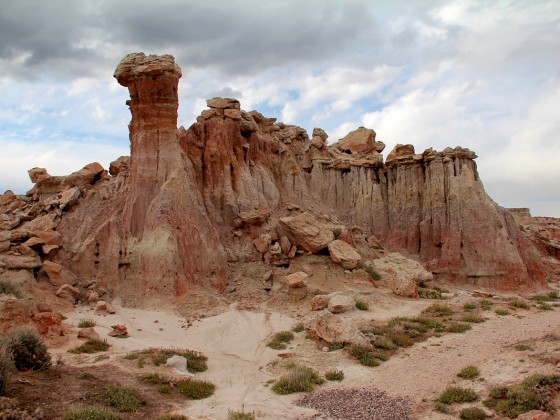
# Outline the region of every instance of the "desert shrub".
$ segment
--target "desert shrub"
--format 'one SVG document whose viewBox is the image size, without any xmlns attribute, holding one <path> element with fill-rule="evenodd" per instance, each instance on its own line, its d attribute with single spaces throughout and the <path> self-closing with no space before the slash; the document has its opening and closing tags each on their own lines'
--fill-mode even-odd
<svg viewBox="0 0 560 420">
<path fill-rule="evenodd" d="M 395 348 L 395 344 L 390 338 L 383 336 L 377 338 L 371 343 L 377 348 L 386 350 L 390 350 Z"/>
<path fill-rule="evenodd" d="M 159 386 L 158 392 L 162 394 L 170 394 L 172 390 L 172 388 L 170 384 L 168 383 L 166 383 Z"/>
<path fill-rule="evenodd" d="M 530 299 L 537 302 L 544 302 L 555 301 L 559 299 L 559 295 L 557 291 L 553 291 L 545 295 L 541 294 L 532 296 Z"/>
<path fill-rule="evenodd" d="M 342 342 L 329 342 L 327 346 L 329 352 L 332 351 L 336 351 L 344 348 L 345 346 L 346 345 Z"/>
<path fill-rule="evenodd" d="M 475 309 L 477 308 L 477 304 L 474 302 L 468 302 L 463 305 L 463 309 L 466 311 L 470 311 Z"/>
<path fill-rule="evenodd" d="M 419 288 L 418 290 L 419 298 L 426 299 L 445 299 L 443 298 L 441 290 L 428 289 L 424 288 Z"/>
<path fill-rule="evenodd" d="M 364 271 L 368 274 L 369 274 L 372 279 L 377 281 L 381 279 L 381 275 L 371 266 L 368 266 L 364 268 Z"/>
<path fill-rule="evenodd" d="M 453 311 L 451 307 L 447 305 L 444 305 L 436 303 L 431 305 L 422 311 L 424 314 L 428 314 L 432 316 L 439 317 L 443 316 L 452 315 Z"/>
<path fill-rule="evenodd" d="M 467 331 L 471 329 L 471 325 L 463 323 L 450 323 L 452 324 L 448 325 L 446 331 L 450 332 L 451 333 L 462 333 Z"/>
<path fill-rule="evenodd" d="M 43 412 L 38 408 L 32 413 L 24 409 L 19 408 L 14 400 L 4 397 L 0 397 L 0 419 L 5 420 L 41 420 L 46 418 Z"/>
<path fill-rule="evenodd" d="M 472 389 L 468 389 L 457 387 L 449 387 L 438 397 L 438 401 L 444 404 L 449 404 L 458 403 L 471 402 L 476 401 L 478 398 L 476 394 Z"/>
<path fill-rule="evenodd" d="M 355 304 L 356 308 L 360 310 L 367 311 L 369 308 L 369 304 L 363 300 L 358 298 L 358 299 L 355 300 Z"/>
<path fill-rule="evenodd" d="M 170 379 L 156 372 L 152 373 L 148 373 L 144 374 L 140 378 L 142 382 L 145 382 L 154 385 L 168 384 L 172 381 Z"/>
<path fill-rule="evenodd" d="M 83 354 L 81 353 L 89 354 L 106 351 L 110 348 L 110 344 L 105 340 L 95 338 L 91 338 L 81 345 L 73 349 L 67 351 L 74 354 Z"/>
<path fill-rule="evenodd" d="M 339 239 L 338 238 L 342 232 L 342 229 L 339 227 L 335 227 L 337 228 L 333 228 L 332 231 L 334 235 L 335 239 Z"/>
<path fill-rule="evenodd" d="M 330 370 L 325 373 L 325 378 L 330 381 L 342 381 L 344 378 L 344 372 L 341 370 Z"/>
<path fill-rule="evenodd" d="M 22 297 L 21 291 L 19 287 L 10 281 L 4 280 L 0 280 L 0 294 L 12 295 L 18 298 Z"/>
<path fill-rule="evenodd" d="M 322 384 L 324 381 L 317 372 L 310 368 L 304 366 L 292 365 L 289 369 L 288 373 L 277 380 L 272 387 L 272 390 L 276 393 L 282 395 L 298 392 L 309 392 L 313 390 L 314 385 Z"/>
<path fill-rule="evenodd" d="M 78 375 L 78 379 L 87 380 L 91 380 L 96 378 L 94 375 L 88 372 L 80 372 Z"/>
<path fill-rule="evenodd" d="M 389 360 L 389 355 L 383 352 L 378 351 L 376 352 L 372 352 L 372 355 L 373 357 L 382 361 L 386 361 Z"/>
<path fill-rule="evenodd" d="M 128 353 L 124 356 L 124 359 L 129 360 L 135 360 L 139 358 L 139 356 L 138 352 L 133 352 L 135 351 Z"/>
<path fill-rule="evenodd" d="M 482 317 L 474 314 L 465 314 L 464 316 L 463 314 L 462 320 L 463 322 L 476 323 L 481 323 L 485 321 L 485 318 Z"/>
<path fill-rule="evenodd" d="M 293 328 L 292 327 L 292 332 L 297 333 L 303 332 L 304 330 L 304 323 L 302 322 L 298 322 L 300 323 L 295 324 Z"/>
<path fill-rule="evenodd" d="M 492 302 L 488 300 L 482 300 L 479 302 L 482 309 L 485 310 L 489 310 L 493 306 L 493 302 Z"/>
<path fill-rule="evenodd" d="M 186 396 L 191 399 L 197 400 L 207 398 L 214 394 L 215 389 L 215 385 L 207 381 L 194 379 L 188 379 L 177 382 L 177 386 L 178 392 Z"/>
<path fill-rule="evenodd" d="M 287 348 L 286 343 L 290 342 L 294 337 L 293 333 L 288 331 L 282 331 L 273 335 L 273 337 L 268 341 L 267 346 L 273 349 L 277 350 L 281 350 Z"/>
<path fill-rule="evenodd" d="M 145 350 L 143 350 L 141 354 L 150 356 L 152 362 L 156 367 L 166 363 L 167 359 L 175 355 L 181 356 L 187 358 L 187 370 L 191 373 L 196 373 L 205 371 L 208 369 L 207 364 L 207 357 L 203 354 L 196 351 L 185 349 L 161 348 L 152 348 Z"/>
<path fill-rule="evenodd" d="M 433 318 L 427 317 L 414 317 L 416 318 L 411 318 L 411 321 L 424 325 L 430 328 L 430 329 L 434 329 L 437 331 L 443 330 L 443 324 L 437 320 Z"/>
<path fill-rule="evenodd" d="M 159 420 L 188 420 L 188 417 L 178 414 L 164 414 L 166 415 L 159 416 L 158 419 Z"/>
<path fill-rule="evenodd" d="M 1 343 L 10 355 L 14 363 L 15 368 L 19 370 L 28 370 L 26 369 L 39 370 L 48 369 L 51 365 L 51 357 L 48 352 L 46 347 L 37 331 L 29 327 L 17 327 L 8 332 L 3 338 Z"/>
<path fill-rule="evenodd" d="M 63 415 L 63 420 L 116 420 L 121 419 L 121 417 L 104 408 L 86 407 L 81 408 L 75 408 L 68 411 Z"/>
<path fill-rule="evenodd" d="M 253 420 L 257 419 L 255 413 L 247 413 L 242 409 L 241 411 L 237 411 L 231 410 L 228 409 L 228 415 L 227 419 L 230 420 Z"/>
<path fill-rule="evenodd" d="M 391 331 L 386 334 L 386 337 L 392 341 L 396 346 L 401 347 L 408 347 L 413 346 L 414 342 L 411 338 L 404 334 L 395 331 Z"/>
<path fill-rule="evenodd" d="M 8 389 L 10 385 L 11 376 L 13 371 L 14 367 L 13 361 L 10 353 L 6 349 L 6 348 L 0 345 L 0 395 L 4 395 Z"/>
<path fill-rule="evenodd" d="M 479 376 L 480 372 L 478 368 L 479 367 L 473 366 L 472 365 L 464 368 L 456 375 L 464 379 L 473 379 Z"/>
<path fill-rule="evenodd" d="M 515 350 L 519 351 L 534 350 L 529 345 L 525 344 L 518 344 L 514 346 Z"/>
<path fill-rule="evenodd" d="M 487 418 L 488 417 L 486 413 L 481 409 L 477 407 L 469 407 L 461 410 L 459 414 L 459 418 L 463 420 L 483 420 Z"/>
<path fill-rule="evenodd" d="M 114 408 L 120 412 L 131 412 L 137 410 L 140 405 L 146 405 L 146 401 L 141 397 L 137 390 L 130 388 L 122 387 L 119 385 L 108 385 L 105 389 L 103 396 L 105 403 Z"/>
<path fill-rule="evenodd" d="M 499 307 L 500 308 L 496 308 L 495 311 L 496 314 L 502 316 L 509 315 L 510 312 L 507 309 Z"/>
<path fill-rule="evenodd" d="M 542 302 L 538 304 L 537 308 L 541 310 L 553 310 L 553 306 L 545 302 Z"/>
<path fill-rule="evenodd" d="M 509 304 L 511 307 L 516 308 L 525 309 L 529 309 L 530 307 L 527 303 L 518 299 L 513 299 Z"/>
<path fill-rule="evenodd" d="M 94 320 L 90 319 L 81 319 L 77 325 L 78 328 L 87 328 L 94 327 L 96 326 L 96 322 Z"/>
<path fill-rule="evenodd" d="M 375 367 L 380 365 L 380 363 L 376 358 L 375 359 L 371 353 L 368 353 L 363 355 L 363 356 L 359 358 L 359 362 L 363 365 L 369 367 Z"/>
</svg>

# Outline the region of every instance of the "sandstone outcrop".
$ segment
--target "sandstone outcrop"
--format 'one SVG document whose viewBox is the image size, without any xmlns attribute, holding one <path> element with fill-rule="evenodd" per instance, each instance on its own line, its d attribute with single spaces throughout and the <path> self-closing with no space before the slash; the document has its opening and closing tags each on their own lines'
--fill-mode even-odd
<svg viewBox="0 0 560 420">
<path fill-rule="evenodd" d="M 418 262 L 405 257 L 399 253 L 392 253 L 384 257 L 376 260 L 372 262 L 375 269 L 382 277 L 389 287 L 395 294 L 406 297 L 414 298 L 418 298 L 418 285 L 433 279 L 433 275 L 429 272 Z"/>
</svg>

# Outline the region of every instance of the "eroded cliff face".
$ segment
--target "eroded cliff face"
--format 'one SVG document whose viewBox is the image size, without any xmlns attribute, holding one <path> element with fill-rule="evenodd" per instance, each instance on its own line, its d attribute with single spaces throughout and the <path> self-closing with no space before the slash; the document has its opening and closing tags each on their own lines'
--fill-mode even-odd
<svg viewBox="0 0 560 420">
<path fill-rule="evenodd" d="M 331 252 L 335 229 L 340 239 L 356 248 L 364 261 L 379 258 L 382 246 L 418 259 L 438 279 L 498 290 L 528 290 L 542 287 L 551 265 L 542 265 L 542 256 L 508 211 L 495 204 L 486 194 L 477 173 L 474 152 L 459 147 L 439 152 L 429 149 L 418 155 L 412 145 L 397 145 L 383 163 L 384 144 L 375 140 L 375 131 L 360 127 L 334 145 L 327 146 L 327 133 L 316 127 L 310 139 L 304 129 L 278 122 L 255 111 L 245 112 L 236 99 L 214 98 L 190 128 L 177 127 L 177 86 L 182 73 L 172 56 L 146 56 L 140 53 L 126 55 L 114 73 L 119 83 L 129 89 L 131 157 L 121 157 L 110 165 L 110 175 L 95 163 L 67 177 L 50 177 L 45 169 L 35 168 L 29 174 L 36 185 L 27 196 L 1 195 L 0 246 L 0 270 L 25 269 L 48 275 L 44 262 L 51 261 L 69 272 L 48 277 L 70 279 L 69 284 L 95 285 L 87 296 L 110 291 L 131 305 L 175 301 L 199 286 L 223 290 L 228 280 L 228 262 L 261 261 L 265 264 L 289 266 L 291 260 L 304 252 Z M 22 246 L 29 240 L 35 248 Z"/>
</svg>

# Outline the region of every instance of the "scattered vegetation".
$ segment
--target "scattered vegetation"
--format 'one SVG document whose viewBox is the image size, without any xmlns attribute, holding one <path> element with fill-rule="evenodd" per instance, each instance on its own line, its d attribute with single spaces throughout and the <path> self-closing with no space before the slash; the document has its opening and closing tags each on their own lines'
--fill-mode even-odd
<svg viewBox="0 0 560 420">
<path fill-rule="evenodd" d="M 479 302 L 480 304 L 481 309 L 485 310 L 489 310 L 492 308 L 493 304 L 494 303 L 488 300 L 482 300 Z"/>
<path fill-rule="evenodd" d="M 288 370 L 288 373 L 279 378 L 272 387 L 272 390 L 276 393 L 282 395 L 298 392 L 309 392 L 313 390 L 314 385 L 321 385 L 324 381 L 317 372 L 310 368 L 292 363 L 287 366 Z"/>
<path fill-rule="evenodd" d="M 6 350 L 13 360 L 14 365 L 17 370 L 41 370 L 48 369 L 51 365 L 51 357 L 48 352 L 46 347 L 37 331 L 29 327 L 16 327 L 8 332 L 1 340 L 0 345 L 4 346 Z"/>
<path fill-rule="evenodd" d="M 454 313 L 451 307 L 447 305 L 444 305 L 436 303 L 431 305 L 422 311 L 423 314 L 430 316 L 439 317 L 451 315 Z"/>
<path fill-rule="evenodd" d="M 64 415 L 63 420 L 117 420 L 121 419 L 121 417 L 108 410 L 103 408 L 87 407 L 83 407 L 81 408 L 76 408 L 66 412 Z"/>
<path fill-rule="evenodd" d="M 461 410 L 459 414 L 459 418 L 463 420 L 483 420 L 488 418 L 487 414 L 481 409 L 477 407 L 469 407 Z"/>
<path fill-rule="evenodd" d="M 191 399 L 197 400 L 207 398 L 214 394 L 216 388 L 214 384 L 210 382 L 202 380 L 192 379 L 188 379 L 177 382 L 177 386 L 178 392 L 186 396 Z"/>
<path fill-rule="evenodd" d="M 10 385 L 11 381 L 11 377 L 14 367 L 13 361 L 10 353 L 4 348 L 6 347 L 0 346 L 0 395 L 5 395 Z"/>
<path fill-rule="evenodd" d="M 518 344 L 514 346 L 515 350 L 519 351 L 534 350 L 529 345 L 525 344 Z"/>
<path fill-rule="evenodd" d="M 471 329 L 471 325 L 463 323 L 452 323 L 447 327 L 446 331 L 447 331 L 451 333 L 462 333 L 467 331 Z"/>
<path fill-rule="evenodd" d="M 526 310 L 530 308 L 530 307 L 527 303 L 516 298 L 509 302 L 510 307 L 524 309 Z"/>
<path fill-rule="evenodd" d="M 178 414 L 166 414 L 159 417 L 158 416 L 158 420 L 188 420 L 188 417 Z"/>
<path fill-rule="evenodd" d="M 466 311 L 470 311 L 475 309 L 477 308 L 477 304 L 474 302 L 468 302 L 463 305 L 463 309 Z"/>
<path fill-rule="evenodd" d="M 496 308 L 495 311 L 496 314 L 502 316 L 509 315 L 510 312 L 507 309 L 499 307 L 500 308 Z"/>
<path fill-rule="evenodd" d="M 92 374 L 88 372 L 80 372 L 78 375 L 78 379 L 86 380 L 90 380 L 95 379 L 97 378 Z"/>
<path fill-rule="evenodd" d="M 142 382 L 145 382 L 153 385 L 157 385 L 168 384 L 172 382 L 171 380 L 160 374 L 156 372 L 152 373 L 148 373 L 144 374 L 140 378 Z"/>
<path fill-rule="evenodd" d="M 493 388 L 490 392 L 488 400 L 483 401 L 485 405 L 508 417 L 514 418 L 523 413 L 533 410 L 551 411 L 551 405 L 552 395 L 560 390 L 560 375 L 553 375 L 549 376 L 541 375 L 534 375 L 524 380 L 521 384 L 510 386 L 500 386 Z"/>
<path fill-rule="evenodd" d="M 327 344 L 328 350 L 329 351 L 336 351 L 344 348 L 345 346 L 346 345 L 342 342 L 331 342 Z"/>
<path fill-rule="evenodd" d="M 19 287 L 10 281 L 4 280 L 0 280 L 0 294 L 12 295 L 18 298 L 22 297 L 21 291 Z"/>
<path fill-rule="evenodd" d="M 281 350 L 286 349 L 287 346 L 286 343 L 290 342 L 294 337 L 293 333 L 288 331 L 282 331 L 273 335 L 273 337 L 268 341 L 267 346 L 273 349 L 277 350 Z"/>
<path fill-rule="evenodd" d="M 462 318 L 462 321 L 472 323 L 481 323 L 485 321 L 486 319 L 480 316 L 473 314 L 464 314 Z"/>
<path fill-rule="evenodd" d="M 119 385 L 108 385 L 105 389 L 103 396 L 105 403 L 114 408 L 120 412 L 129 412 L 136 411 L 140 405 L 145 405 L 146 401 L 141 397 L 137 390 L 130 388 L 123 387 Z"/>
<path fill-rule="evenodd" d="M 355 305 L 357 309 L 364 311 L 366 311 L 369 309 L 369 305 L 368 303 L 361 299 L 357 298 L 355 301 Z"/>
<path fill-rule="evenodd" d="M 300 323 L 295 324 L 293 328 L 292 327 L 292 332 L 297 333 L 303 332 L 304 330 L 304 323 L 302 322 L 298 322 Z"/>
<path fill-rule="evenodd" d="M 474 366 L 471 365 L 464 368 L 456 375 L 459 377 L 465 379 L 473 379 L 479 376 L 480 374 L 478 367 Z"/>
<path fill-rule="evenodd" d="M 341 370 L 330 370 L 325 373 L 325 378 L 330 381 L 342 381 L 344 378 L 344 372 Z"/>
<path fill-rule="evenodd" d="M 430 289 L 431 288 L 424 288 L 420 287 L 418 290 L 419 296 L 420 298 L 429 299 L 446 299 L 446 297 L 442 294 L 448 292 L 448 291 L 440 288 L 436 286 L 435 286 Z"/>
<path fill-rule="evenodd" d="M 81 319 L 77 325 L 78 328 L 87 328 L 94 327 L 96 326 L 96 322 L 94 320 L 90 319 Z"/>
<path fill-rule="evenodd" d="M 372 266 L 368 266 L 364 268 L 364 270 L 365 272 L 370 275 L 370 276 L 373 280 L 377 281 L 381 280 L 381 276 Z"/>
<path fill-rule="evenodd" d="M 545 302 L 542 302 L 538 304 L 537 309 L 544 310 L 553 310 L 553 306 L 552 305 Z"/>
<path fill-rule="evenodd" d="M 444 404 L 463 403 L 477 401 L 478 397 L 475 392 L 471 389 L 467 389 L 458 387 L 448 387 L 436 400 Z"/>
<path fill-rule="evenodd" d="M 110 344 L 105 340 L 95 338 L 91 338 L 81 345 L 73 349 L 67 351 L 74 354 L 80 354 L 84 353 L 89 354 L 106 351 L 110 348 Z"/>
<path fill-rule="evenodd" d="M 243 408 L 241 411 L 228 410 L 228 420 L 254 420 L 257 418 L 256 417 L 255 413 L 246 413 Z"/>
<path fill-rule="evenodd" d="M 335 239 L 338 239 L 340 235 L 342 232 L 342 228 L 338 227 L 334 228 L 333 227 L 332 231 L 334 235 Z"/>
<path fill-rule="evenodd" d="M 541 294 L 532 296 L 530 299 L 536 302 L 547 302 L 560 300 L 560 297 L 557 291 L 552 291 L 545 295 Z"/>
<path fill-rule="evenodd" d="M 0 397 L 0 419 L 13 420 L 41 420 L 46 418 L 39 407 L 32 413 L 18 407 L 15 401 L 9 398 L 4 397 Z"/>
<path fill-rule="evenodd" d="M 196 373 L 205 371 L 208 369 L 207 364 L 207 357 L 203 354 L 196 351 L 185 349 L 163 348 L 152 348 L 136 352 L 128 353 L 124 358 L 128 360 L 138 360 L 138 366 L 142 368 L 145 364 L 147 359 L 155 366 L 159 366 L 166 363 L 167 359 L 175 355 L 185 357 L 187 360 L 187 370 L 191 373 Z"/>
</svg>

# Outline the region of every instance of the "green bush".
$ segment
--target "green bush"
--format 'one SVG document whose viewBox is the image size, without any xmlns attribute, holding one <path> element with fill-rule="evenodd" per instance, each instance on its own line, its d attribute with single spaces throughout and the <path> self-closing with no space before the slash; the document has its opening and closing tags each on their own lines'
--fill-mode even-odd
<svg viewBox="0 0 560 420">
<path fill-rule="evenodd" d="M 5 420 L 41 420 L 46 418 L 43 412 L 38 408 L 32 413 L 24 409 L 19 408 L 14 400 L 4 397 L 0 397 L 0 419 Z"/>
<path fill-rule="evenodd" d="M 18 286 L 11 282 L 6 280 L 0 280 L 0 294 L 12 295 L 18 298 L 21 298 L 22 296 L 20 288 Z"/>
<path fill-rule="evenodd" d="M 438 397 L 438 401 L 444 404 L 463 403 L 476 401 L 478 398 L 476 394 L 472 389 L 468 389 L 457 387 L 449 387 Z"/>
<path fill-rule="evenodd" d="M 1 343 L 10 355 L 14 363 L 15 368 L 21 371 L 29 369 L 36 370 L 41 370 L 48 369 L 51 365 L 51 358 L 44 343 L 43 343 L 39 334 L 35 330 L 30 327 L 17 327 L 8 332 L 3 338 Z"/>
<path fill-rule="evenodd" d="M 464 368 L 456 375 L 464 379 L 473 379 L 479 376 L 480 374 L 478 367 L 474 366 L 471 365 Z"/>
<path fill-rule="evenodd" d="M 411 338 L 404 334 L 397 332 L 393 331 L 386 333 L 386 337 L 392 341 L 396 346 L 401 347 L 408 347 L 413 346 L 414 342 Z"/>
<path fill-rule="evenodd" d="M 559 299 L 559 295 L 557 291 L 553 291 L 545 295 L 536 295 L 531 297 L 530 299 L 537 302 L 544 302 L 555 301 Z"/>
<path fill-rule="evenodd" d="M 437 317 L 445 316 L 454 314 L 453 313 L 453 311 L 451 307 L 447 305 L 444 305 L 436 303 L 431 305 L 422 311 L 422 313 Z"/>
<path fill-rule="evenodd" d="M 257 418 L 256 417 L 255 413 L 246 413 L 243 409 L 240 411 L 228 410 L 228 420 L 254 420 Z"/>
<path fill-rule="evenodd" d="M 483 420 L 487 418 L 488 417 L 486 413 L 481 409 L 477 407 L 468 407 L 470 408 L 465 408 L 461 410 L 459 414 L 459 418 L 463 420 Z"/>
<path fill-rule="evenodd" d="M 529 309 L 530 307 L 527 303 L 518 299 L 513 299 L 509 304 L 510 306 L 514 308 Z"/>
<path fill-rule="evenodd" d="M 141 381 L 144 382 L 154 385 L 168 384 L 173 381 L 168 378 L 156 372 L 152 373 L 146 373 L 141 376 Z"/>
<path fill-rule="evenodd" d="M 395 344 L 390 338 L 383 336 L 375 339 L 372 344 L 377 348 L 386 350 L 390 350 L 395 348 Z"/>
<path fill-rule="evenodd" d="M 121 419 L 121 417 L 104 408 L 84 407 L 82 408 L 76 408 L 66 412 L 63 418 L 65 420 L 117 420 Z"/>
<path fill-rule="evenodd" d="M 509 315 L 510 312 L 507 309 L 499 307 L 500 308 L 496 308 L 495 311 L 496 314 L 502 316 Z"/>
<path fill-rule="evenodd" d="M 121 412 L 131 412 L 137 410 L 140 405 L 146 405 L 146 401 L 141 397 L 137 390 L 130 388 L 122 387 L 119 385 L 108 385 L 105 389 L 103 396 L 105 403 Z"/>
<path fill-rule="evenodd" d="M 186 396 L 191 399 L 197 400 L 207 398 L 214 394 L 215 389 L 215 385 L 207 381 L 192 379 L 178 381 L 177 386 L 178 392 Z"/>
<path fill-rule="evenodd" d="M 166 415 L 159 416 L 158 419 L 159 420 L 188 420 L 188 417 L 178 414 L 164 414 Z"/>
<path fill-rule="evenodd" d="M 106 351 L 110 348 L 110 344 L 105 340 L 95 338 L 91 338 L 81 345 L 73 349 L 68 350 L 69 353 L 78 354 L 83 354 L 81 353 L 90 354 Z"/>
<path fill-rule="evenodd" d="M 466 314 L 462 317 L 462 321 L 464 322 L 475 323 L 481 323 L 485 321 L 485 318 L 478 316 L 474 314 Z"/>
<path fill-rule="evenodd" d="M 338 238 L 342 232 L 342 229 L 339 227 L 335 227 L 337 228 L 333 228 L 332 231 L 334 235 L 335 239 L 339 239 Z"/>
<path fill-rule="evenodd" d="M 10 353 L 4 348 L 6 347 L 0 346 L 0 395 L 5 395 L 10 385 L 11 381 L 11 377 L 14 367 L 13 361 Z"/>
<path fill-rule="evenodd" d="M 342 381 L 344 378 L 344 372 L 341 370 L 330 370 L 325 373 L 325 378 L 330 381 Z"/>
<path fill-rule="evenodd" d="M 278 350 L 282 350 L 287 348 L 286 343 L 290 342 L 294 337 L 293 333 L 288 331 L 282 331 L 277 333 L 268 341 L 267 346 L 273 349 Z"/>
<path fill-rule="evenodd" d="M 518 344 L 514 346 L 515 350 L 519 351 L 534 350 L 529 345 L 525 344 Z"/>
<path fill-rule="evenodd" d="M 277 380 L 272 387 L 273 392 L 282 395 L 298 392 L 309 392 L 313 390 L 314 385 L 322 384 L 324 381 L 317 372 L 310 368 L 293 364 L 289 369 L 288 373 Z"/>
<path fill-rule="evenodd" d="M 369 304 L 363 300 L 361 299 L 356 299 L 355 304 L 356 308 L 363 311 L 367 311 L 369 308 Z"/>
<path fill-rule="evenodd" d="M 369 274 L 372 279 L 377 281 L 381 279 L 381 275 L 371 266 L 369 266 L 363 269 L 368 274 Z"/>
<path fill-rule="evenodd" d="M 96 326 L 96 322 L 94 320 L 90 319 L 81 319 L 77 325 L 78 328 L 87 328 L 94 327 Z"/>
<path fill-rule="evenodd" d="M 342 342 L 331 342 L 327 344 L 328 351 L 336 351 L 344 348 L 345 346 L 346 345 Z"/>
<path fill-rule="evenodd" d="M 298 322 L 300 323 L 295 324 L 293 328 L 292 327 L 292 332 L 297 333 L 303 332 L 304 330 L 304 323 L 302 322 Z"/>
<path fill-rule="evenodd" d="M 467 311 L 473 310 L 477 308 L 477 304 L 474 302 L 468 302 L 464 304 L 463 307 L 464 310 Z"/>
<path fill-rule="evenodd" d="M 481 308 L 484 310 L 489 310 L 493 306 L 493 302 L 492 302 L 488 300 L 481 300 L 480 303 Z"/>
<path fill-rule="evenodd" d="M 545 310 L 548 311 L 553 310 L 553 306 L 545 302 L 542 302 L 538 304 L 537 308 L 541 310 Z"/>
<path fill-rule="evenodd" d="M 447 331 L 451 333 L 462 333 L 467 331 L 471 329 L 471 325 L 463 323 L 452 323 L 447 327 L 446 331 Z"/>
</svg>

